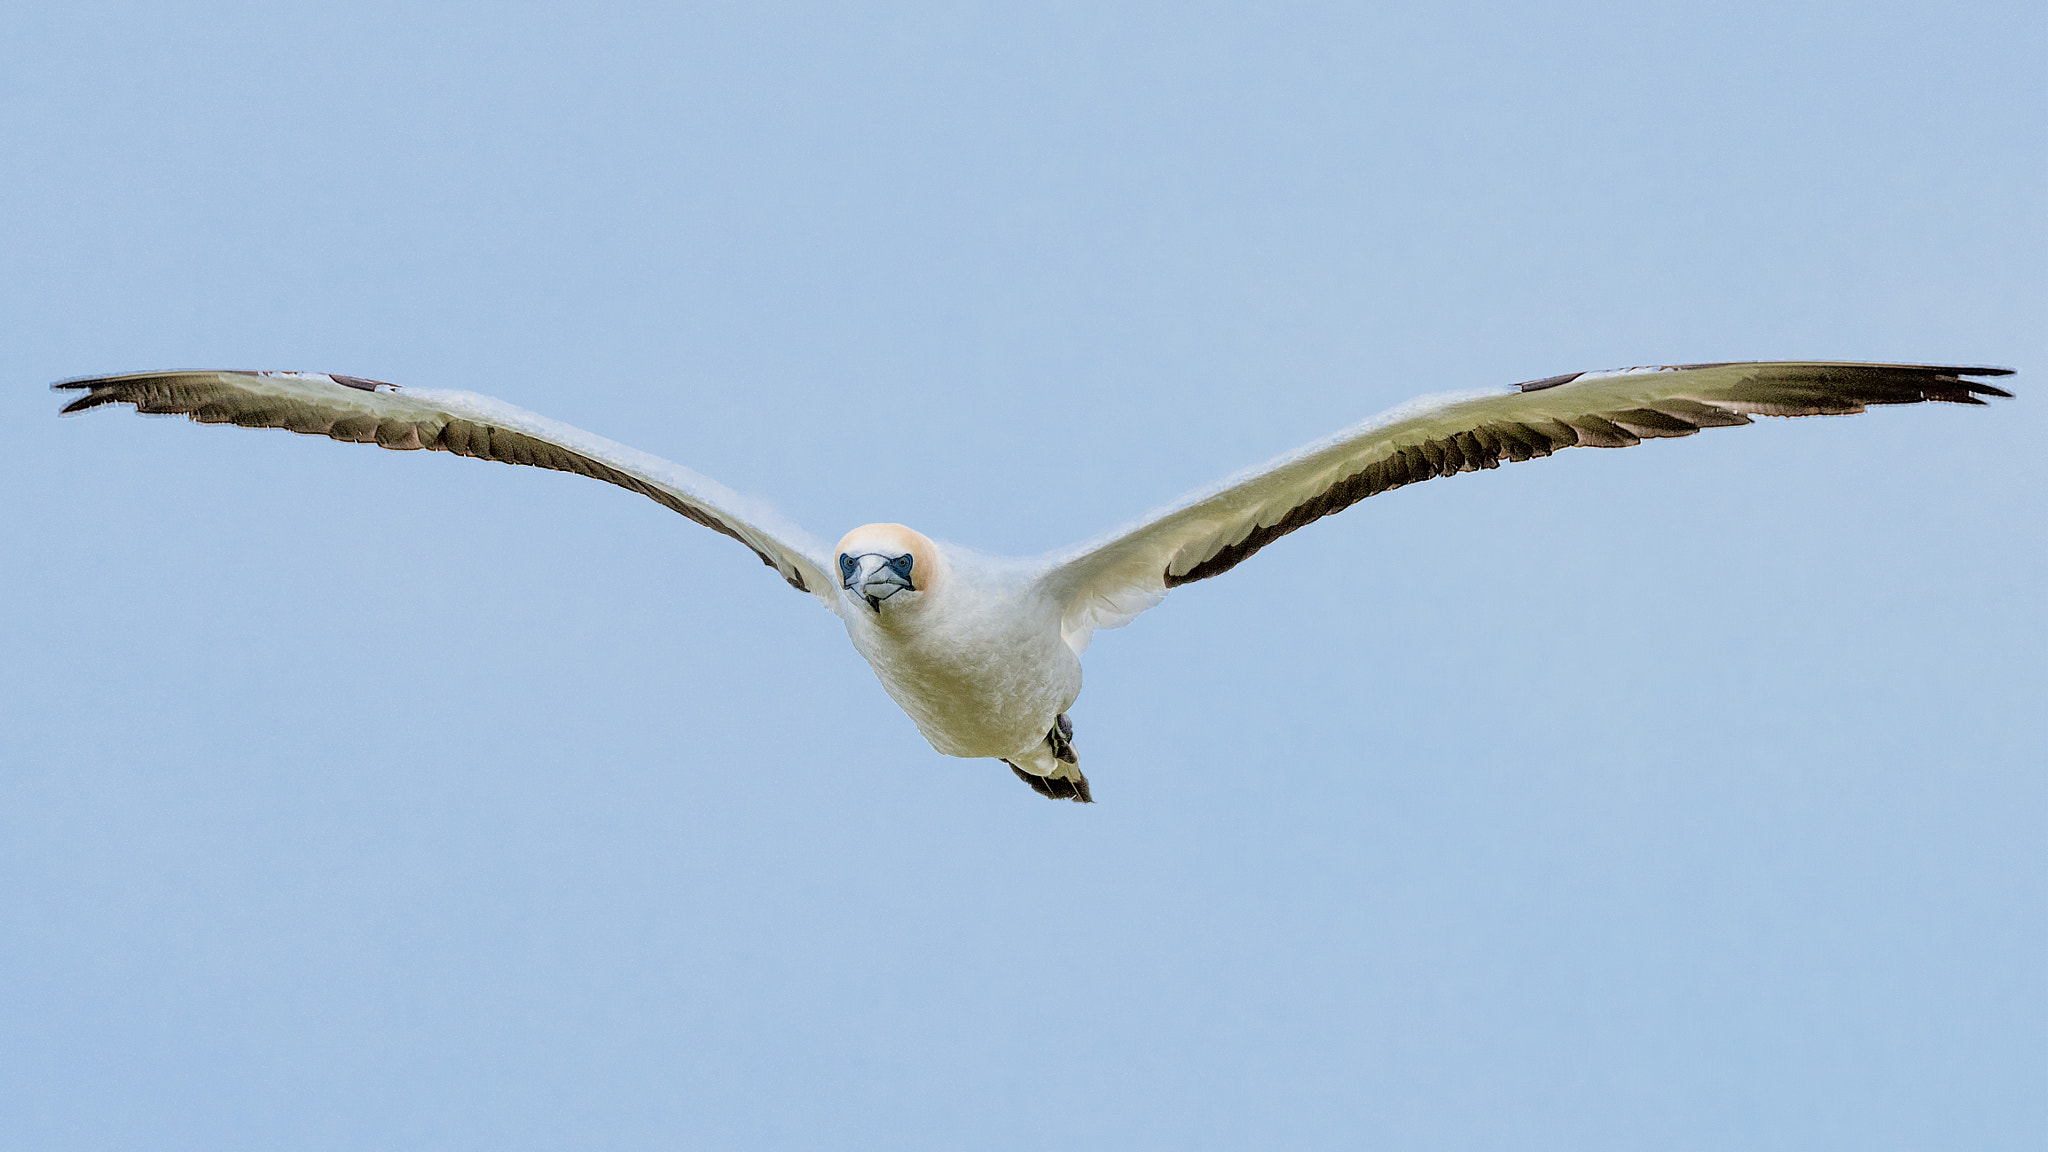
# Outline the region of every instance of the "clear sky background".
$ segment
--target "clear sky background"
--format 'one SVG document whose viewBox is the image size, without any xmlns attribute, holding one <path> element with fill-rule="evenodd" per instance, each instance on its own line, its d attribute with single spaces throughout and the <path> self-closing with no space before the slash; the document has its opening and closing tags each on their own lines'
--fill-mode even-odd
<svg viewBox="0 0 2048 1152">
<path fill-rule="evenodd" d="M 0 1021 L 0 1145 L 10 1148 L 2037 1149 L 2048 1130 L 2048 608 L 2048 12 L 2038 3 L 1717 3 L 598 6 L 587 14 L 498 4 L 10 4 L 0 20 Z M 1649 362 L 1802 357 L 2008 364 L 2018 401 L 1761 425 L 1438 481 L 1370 500 L 1096 640 L 1075 722 L 1097 806 L 1045 803 L 995 763 L 938 757 L 883 694 L 832 618 L 733 545 L 642 499 L 577 477 L 108 412 L 60 422 L 51 379 L 163 367 L 306 368 L 487 393 L 676 460 L 776 505 L 823 537 L 879 519 L 999 553 L 1055 548 L 1418 394 Z"/>
</svg>

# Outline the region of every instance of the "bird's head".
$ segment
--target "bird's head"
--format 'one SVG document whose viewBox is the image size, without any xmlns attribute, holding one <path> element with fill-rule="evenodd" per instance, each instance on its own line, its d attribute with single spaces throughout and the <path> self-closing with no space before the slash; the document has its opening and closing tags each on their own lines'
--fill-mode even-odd
<svg viewBox="0 0 2048 1152">
<path fill-rule="evenodd" d="M 933 542 L 919 533 L 900 524 L 870 524 L 854 530 L 841 539 L 835 553 L 840 586 L 851 605 L 881 616 L 886 611 L 896 613 L 922 601 L 944 577 L 943 563 Z"/>
</svg>

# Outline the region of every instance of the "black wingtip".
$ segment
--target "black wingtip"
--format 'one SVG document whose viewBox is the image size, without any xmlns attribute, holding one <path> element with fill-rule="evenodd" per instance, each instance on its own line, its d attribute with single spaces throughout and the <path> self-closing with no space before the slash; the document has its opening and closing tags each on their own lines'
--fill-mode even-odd
<svg viewBox="0 0 2048 1152">
<path fill-rule="evenodd" d="M 1531 392 L 1555 387 L 1570 383 L 1586 373 L 1583 372 L 1573 372 L 1520 383 L 1516 387 L 1523 392 Z"/>
<path fill-rule="evenodd" d="M 155 370 L 149 371 L 88 375 L 72 377 L 53 382 L 50 387 L 53 391 L 90 390 L 106 385 L 125 381 L 167 376 L 188 375 L 193 373 L 177 370 Z"/>
<path fill-rule="evenodd" d="M 1989 366 L 1955 367 L 1941 369 L 1945 373 L 1955 377 L 1967 392 L 1968 398 L 1966 402 L 1980 404 L 1985 402 L 1975 397 L 1986 396 L 2002 398 L 2013 398 L 2015 394 L 2000 387 L 1967 377 L 2005 377 L 2015 375 L 2015 369 Z"/>
<path fill-rule="evenodd" d="M 104 377 L 78 377 L 53 382 L 50 386 L 51 390 L 60 392 L 81 391 L 87 393 L 72 400 L 60 409 L 59 414 L 67 416 L 114 402 L 112 393 L 99 391 L 99 384 L 110 378 Z"/>
<path fill-rule="evenodd" d="M 383 381 L 360 377 L 327 373 L 277 372 L 242 370 L 154 371 L 76 377 L 57 381 L 49 385 L 53 391 L 84 391 L 88 394 L 60 409 L 60 415 L 70 415 L 107 404 L 136 402 L 138 394 L 134 389 L 158 382 L 183 378 L 211 376 L 278 376 L 322 378 L 342 387 L 366 392 L 399 391 L 399 386 Z"/>
<path fill-rule="evenodd" d="M 112 390 L 103 390 L 104 385 L 125 378 L 124 376 L 83 376 L 54 381 L 50 386 L 51 390 L 60 392 L 81 391 L 87 393 L 71 401 L 59 410 L 59 415 L 71 415 L 118 401 Z"/>
</svg>

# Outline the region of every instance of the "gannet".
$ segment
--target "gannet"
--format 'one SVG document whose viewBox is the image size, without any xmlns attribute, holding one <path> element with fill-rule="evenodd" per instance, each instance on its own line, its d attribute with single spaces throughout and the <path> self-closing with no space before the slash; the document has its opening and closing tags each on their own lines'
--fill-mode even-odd
<svg viewBox="0 0 2048 1152">
<path fill-rule="evenodd" d="M 1614 447 L 1752 422 L 1750 417 L 1861 413 L 1869 404 L 1976 403 L 2011 393 L 1968 378 L 2011 375 L 2003 368 L 1828 362 L 1729 362 L 1565 374 L 1496 390 L 1426 396 L 1194 493 L 1104 536 L 1034 559 L 995 558 L 933 540 L 899 523 L 855 527 L 832 548 L 771 511 L 686 468 L 489 398 L 467 392 L 415 389 L 347 375 L 267 371 L 154 372 L 62 380 L 52 388 L 85 392 L 61 409 L 66 414 L 122 402 L 148 414 L 183 414 L 198 422 L 276 428 L 401 450 L 426 449 L 591 476 L 630 489 L 742 544 L 798 591 L 812 595 L 842 620 L 853 645 L 935 750 L 948 756 L 999 759 L 1043 797 L 1091 802 L 1068 715 L 1082 688 L 1081 656 L 1095 630 L 1122 626 L 1180 585 L 1221 575 L 1278 538 L 1374 495 L 1420 481 L 1542 457 L 1573 446 Z"/>
</svg>

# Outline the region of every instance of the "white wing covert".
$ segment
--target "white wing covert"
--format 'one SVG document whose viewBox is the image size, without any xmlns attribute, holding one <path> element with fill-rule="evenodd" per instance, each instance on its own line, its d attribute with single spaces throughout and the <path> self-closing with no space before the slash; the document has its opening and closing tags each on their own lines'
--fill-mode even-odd
<svg viewBox="0 0 2048 1152">
<path fill-rule="evenodd" d="M 1870 405 L 1934 401 L 1982 405 L 1981 396 L 2009 397 L 2007 391 L 1963 377 L 2010 375 L 2010 369 L 1823 362 L 1747 362 L 1636 368 L 1550 377 L 1501 391 L 1427 396 L 1196 493 L 1130 526 L 1046 559 L 1039 581 L 1062 607 L 1065 636 L 1078 652 L 1095 629 L 1123 625 L 1179 585 L 1221 574 L 1280 537 L 1373 495 L 1416 482 L 1543 456 L 1573 446 L 1626 447 L 1651 438 L 1691 435 L 1703 428 L 1748 424 L 1752 415 L 1794 416 L 1859 413 Z"/>
<path fill-rule="evenodd" d="M 284 429 L 398 450 L 425 449 L 590 476 L 644 495 L 699 524 L 741 542 L 797 590 L 810 592 L 831 608 L 835 603 L 826 546 L 799 528 L 711 480 L 665 460 L 487 397 L 466 392 L 411 389 L 351 376 L 290 372 L 217 371 L 144 373 L 65 380 L 51 387 L 86 392 L 61 409 L 65 415 L 109 404 L 128 403 L 144 414 L 183 414 L 198 422 Z"/>
</svg>

